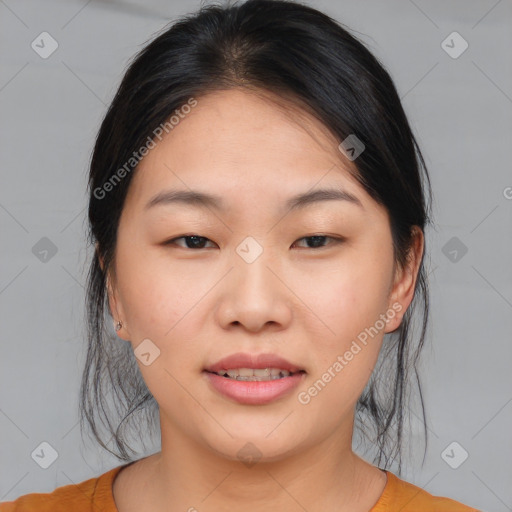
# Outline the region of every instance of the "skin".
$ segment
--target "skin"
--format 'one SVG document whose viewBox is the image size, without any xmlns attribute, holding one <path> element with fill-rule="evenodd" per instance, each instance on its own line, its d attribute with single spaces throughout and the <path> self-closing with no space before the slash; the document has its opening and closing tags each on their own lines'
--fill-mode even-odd
<svg viewBox="0 0 512 512">
<path fill-rule="evenodd" d="M 107 282 L 112 316 L 124 324 L 118 335 L 135 348 L 148 337 L 161 353 L 148 367 L 138 361 L 143 378 L 160 407 L 162 450 L 123 469 L 114 482 L 114 497 L 119 510 L 185 511 L 193 507 L 201 512 L 240 509 L 250 512 L 270 510 L 360 512 L 371 510 L 386 485 L 386 475 L 351 451 L 355 405 L 377 361 L 384 333 L 397 329 L 413 295 L 424 244 L 422 230 L 416 230 L 407 268 L 395 268 L 388 212 L 371 198 L 352 176 L 355 166 L 338 149 L 338 142 L 317 119 L 293 107 L 279 108 L 271 98 L 236 88 L 199 97 L 197 106 L 141 161 L 133 178 L 119 224 L 115 261 Z M 205 366 L 235 352 L 276 353 L 307 371 L 301 386 L 284 397 L 267 405 L 241 405 L 218 394 L 209 385 L 202 371 Z M 298 401 L 297 394 L 309 388 L 348 349 L 359 333 L 373 324 L 395 304 L 403 308 L 306 406 Z M 179 203 L 144 210 L 144 206 L 156 193 L 172 188 L 220 194 L 227 206 L 222 211 Z M 313 203 L 300 210 L 286 211 L 283 204 L 290 196 L 325 186 L 339 187 L 357 196 L 363 208 L 346 201 L 329 200 Z M 264 249 L 261 255 L 250 264 L 240 257 L 235 248 L 249 235 Z M 249 468 L 236 455 L 247 442 L 255 444 L 262 458 Z M 208 238 L 202 249 L 188 248 L 184 238 L 165 246 L 167 240 L 193 234 Z M 326 237 L 316 249 L 305 237 L 319 234 L 343 238 L 341 243 Z"/>
</svg>

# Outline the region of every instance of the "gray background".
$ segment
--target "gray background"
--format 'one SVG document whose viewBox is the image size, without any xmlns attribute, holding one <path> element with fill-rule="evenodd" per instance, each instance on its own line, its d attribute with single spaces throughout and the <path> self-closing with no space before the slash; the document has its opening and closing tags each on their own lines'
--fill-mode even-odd
<svg viewBox="0 0 512 512">
<path fill-rule="evenodd" d="M 431 327 L 422 365 L 430 440 L 426 461 L 412 460 L 403 477 L 434 494 L 445 495 L 488 511 L 512 511 L 512 379 L 510 369 L 512 361 L 512 174 L 511 170 L 512 122 L 512 4 L 510 0 L 440 1 L 413 0 L 335 1 L 309 1 L 351 28 L 383 62 L 393 77 L 425 155 L 433 183 L 435 231 L 427 231 L 432 308 Z M 89 479 L 119 464 L 90 443 L 82 444 L 77 421 L 77 395 L 84 354 L 83 301 L 86 263 L 92 252 L 85 245 L 86 174 L 89 156 L 97 129 L 129 58 L 168 21 L 199 6 L 197 1 L 28 1 L 0 0 L 0 99 L 1 161 L 0 222 L 2 243 L 0 277 L 1 348 L 0 371 L 0 501 L 10 500 L 29 492 L 50 492 L 56 487 Z M 51 56 L 43 60 L 30 46 L 42 31 L 48 31 L 60 46 Z M 46 440 L 59 454 L 49 469 L 42 469 L 30 456 Z M 470 46 L 457 58 L 450 57 L 441 44 L 455 30 Z M 37 256 L 36 244 L 45 236 L 57 247 L 56 255 Z M 448 459 L 441 454 L 454 440 L 458 443 Z M 452 53 L 461 49 L 461 41 L 448 39 Z M 464 449 L 470 456 L 456 469 L 449 467 L 462 459 Z M 414 428 L 413 446 L 421 439 Z"/>
</svg>

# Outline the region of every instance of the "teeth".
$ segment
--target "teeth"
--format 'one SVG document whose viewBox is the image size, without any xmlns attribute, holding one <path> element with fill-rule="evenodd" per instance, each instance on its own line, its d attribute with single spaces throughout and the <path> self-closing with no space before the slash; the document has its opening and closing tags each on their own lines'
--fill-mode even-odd
<svg viewBox="0 0 512 512">
<path fill-rule="evenodd" d="M 264 369 L 253 369 L 251 373 L 252 373 L 257 377 L 269 377 L 271 374 L 271 370 L 270 368 L 266 368 Z"/>
<path fill-rule="evenodd" d="M 248 368 L 240 368 L 236 369 L 230 369 L 217 372 L 218 375 L 241 381 L 256 381 L 275 380 L 281 378 L 291 376 L 290 372 L 286 370 L 277 368 L 254 369 Z"/>
</svg>

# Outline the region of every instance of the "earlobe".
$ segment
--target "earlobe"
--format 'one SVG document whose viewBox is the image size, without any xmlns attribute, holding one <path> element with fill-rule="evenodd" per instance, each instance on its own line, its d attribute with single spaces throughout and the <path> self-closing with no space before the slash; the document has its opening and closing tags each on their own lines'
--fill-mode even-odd
<svg viewBox="0 0 512 512">
<path fill-rule="evenodd" d="M 107 273 L 106 280 L 106 287 L 108 299 L 109 308 L 116 332 L 119 336 L 121 330 L 123 326 L 123 322 L 121 318 L 120 312 L 118 310 L 117 299 L 114 292 L 113 288 L 111 284 L 111 279 L 109 273 Z"/>
<path fill-rule="evenodd" d="M 109 306 L 109 310 L 113 319 L 119 318 L 118 317 L 116 305 L 116 301 L 111 283 L 110 272 L 107 272 L 105 277 L 107 294 Z M 101 269 L 103 273 L 105 273 L 104 262 L 99 250 L 99 244 L 100 243 L 96 242 L 95 247 L 96 254 Z"/>
<path fill-rule="evenodd" d="M 424 249 L 424 238 L 423 231 L 417 226 L 412 226 L 412 238 L 410 247 L 405 266 L 397 269 L 395 279 L 390 296 L 389 308 L 396 304 L 402 305 L 400 311 L 389 324 L 388 329 L 384 332 L 391 332 L 395 330 L 400 326 L 402 319 L 414 297 L 415 288 Z"/>
<path fill-rule="evenodd" d="M 109 309 L 113 322 L 114 328 L 118 337 L 127 341 L 129 335 L 127 331 L 127 326 L 125 321 L 123 319 L 122 308 L 118 306 L 117 298 L 112 284 L 110 272 L 107 272 L 106 277 L 106 287 Z M 104 270 L 104 265 L 103 260 L 99 254 L 99 252 L 97 252 L 99 263 L 103 272 Z"/>
<path fill-rule="evenodd" d="M 127 325 L 125 320 L 123 320 L 124 316 L 122 312 L 122 308 L 120 306 L 118 307 L 117 299 L 111 286 L 109 277 L 107 277 L 107 289 L 110 312 L 113 319 L 114 328 L 118 337 L 126 341 L 130 340 L 129 339 L 129 334 L 127 329 Z"/>
</svg>

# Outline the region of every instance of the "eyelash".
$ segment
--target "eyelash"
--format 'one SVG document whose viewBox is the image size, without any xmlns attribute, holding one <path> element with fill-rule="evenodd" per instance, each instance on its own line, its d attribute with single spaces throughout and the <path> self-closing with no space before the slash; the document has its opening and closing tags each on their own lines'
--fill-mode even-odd
<svg viewBox="0 0 512 512">
<path fill-rule="evenodd" d="M 311 235 L 298 239 L 297 241 L 309 239 L 318 238 L 330 239 L 334 242 L 330 245 L 336 245 L 344 241 L 344 239 L 339 237 L 334 237 L 327 235 L 317 234 L 315 235 Z M 185 239 L 197 238 L 212 242 L 208 238 L 197 235 L 185 235 L 171 239 L 164 243 L 164 245 L 178 245 L 174 243 L 178 240 Z M 317 247 L 305 247 L 305 249 L 320 249 L 328 247 L 328 245 L 325 245 Z M 195 250 L 205 249 L 205 247 L 196 248 L 177 246 L 184 249 Z"/>
</svg>

